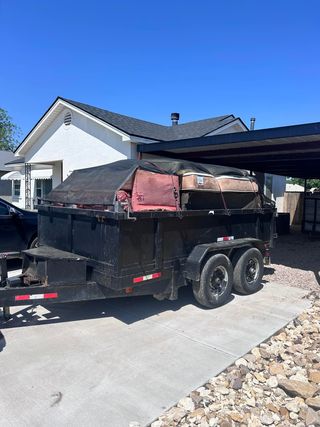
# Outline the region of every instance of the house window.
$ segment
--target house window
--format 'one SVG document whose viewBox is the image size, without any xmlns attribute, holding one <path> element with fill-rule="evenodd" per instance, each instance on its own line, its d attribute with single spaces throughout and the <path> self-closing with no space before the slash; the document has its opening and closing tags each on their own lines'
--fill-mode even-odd
<svg viewBox="0 0 320 427">
<path fill-rule="evenodd" d="M 42 180 L 38 179 L 36 181 L 36 192 L 35 190 L 36 196 L 37 198 L 41 198 L 42 196 Z"/>
<path fill-rule="evenodd" d="M 44 198 L 52 189 L 52 179 L 36 179 L 35 182 L 35 197 L 38 198 Z"/>
<path fill-rule="evenodd" d="M 13 180 L 13 196 L 20 197 L 20 195 L 21 181 L 19 180 Z"/>
</svg>

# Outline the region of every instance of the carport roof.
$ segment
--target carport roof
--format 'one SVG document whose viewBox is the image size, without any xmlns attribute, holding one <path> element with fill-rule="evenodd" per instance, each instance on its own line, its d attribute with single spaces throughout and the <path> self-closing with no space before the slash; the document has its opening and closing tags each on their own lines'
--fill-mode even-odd
<svg viewBox="0 0 320 427">
<path fill-rule="evenodd" d="M 233 133 L 156 143 L 138 145 L 138 152 L 202 162 L 232 166 L 260 172 L 266 172 L 280 175 L 303 178 L 320 178 L 320 122 L 304 124 Z"/>
</svg>

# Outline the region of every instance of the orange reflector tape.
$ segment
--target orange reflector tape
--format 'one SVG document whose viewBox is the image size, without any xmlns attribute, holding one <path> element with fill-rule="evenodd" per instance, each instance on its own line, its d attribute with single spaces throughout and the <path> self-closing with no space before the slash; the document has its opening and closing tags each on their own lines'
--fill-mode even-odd
<svg viewBox="0 0 320 427">
<path fill-rule="evenodd" d="M 158 273 L 155 273 L 147 275 L 134 278 L 133 279 L 133 283 L 139 283 L 145 281 L 152 280 L 150 279 L 155 279 L 161 277 L 161 272 L 156 272 Z"/>
<path fill-rule="evenodd" d="M 217 242 L 228 241 L 234 240 L 234 236 L 225 236 L 223 237 L 219 237 L 217 238 Z"/>
<path fill-rule="evenodd" d="M 45 293 L 43 294 L 33 294 L 19 295 L 15 296 L 15 301 L 31 300 L 44 299 L 58 298 L 58 293 Z"/>
</svg>

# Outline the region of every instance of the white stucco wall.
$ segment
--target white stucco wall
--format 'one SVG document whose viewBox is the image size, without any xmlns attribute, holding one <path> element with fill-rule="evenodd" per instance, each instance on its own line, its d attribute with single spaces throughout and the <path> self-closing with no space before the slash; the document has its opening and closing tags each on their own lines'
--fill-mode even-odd
<svg viewBox="0 0 320 427">
<path fill-rule="evenodd" d="M 42 134 L 31 148 L 27 152 L 24 160 L 28 163 L 40 163 L 53 164 L 53 184 L 55 186 L 61 182 L 61 173 L 59 169 L 62 161 L 62 176 L 64 180 L 73 170 L 95 166 L 115 161 L 132 157 L 133 153 L 130 140 L 126 140 L 120 135 L 76 112 L 72 111 L 72 123 L 68 126 L 64 125 L 64 117 L 68 109 L 64 109 L 48 128 Z"/>
<path fill-rule="evenodd" d="M 271 187 L 272 194 L 272 198 L 276 203 L 276 205 L 278 212 L 283 212 L 283 198 L 286 186 L 286 177 L 277 175 L 265 174 L 265 184 L 267 181 L 268 177 L 272 177 L 272 189 Z M 267 194 L 266 190 L 265 188 L 265 193 Z"/>
</svg>

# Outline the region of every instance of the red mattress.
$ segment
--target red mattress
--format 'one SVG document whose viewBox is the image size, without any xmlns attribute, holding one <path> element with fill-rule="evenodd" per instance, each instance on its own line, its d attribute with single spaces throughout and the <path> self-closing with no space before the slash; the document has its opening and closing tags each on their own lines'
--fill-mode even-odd
<svg viewBox="0 0 320 427">
<path fill-rule="evenodd" d="M 135 175 L 132 193 L 132 211 L 164 210 L 162 211 L 175 211 L 180 209 L 179 184 L 179 178 L 175 175 L 168 175 L 155 173 L 143 170 L 137 170 Z"/>
</svg>

